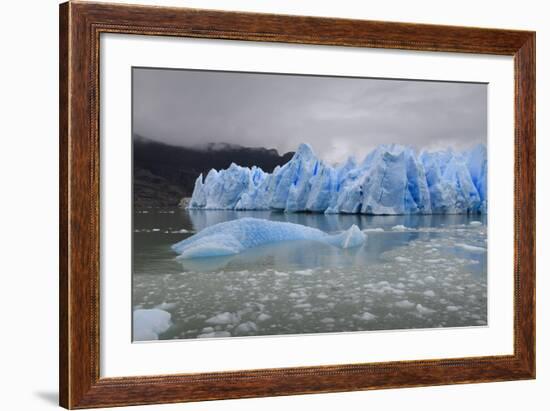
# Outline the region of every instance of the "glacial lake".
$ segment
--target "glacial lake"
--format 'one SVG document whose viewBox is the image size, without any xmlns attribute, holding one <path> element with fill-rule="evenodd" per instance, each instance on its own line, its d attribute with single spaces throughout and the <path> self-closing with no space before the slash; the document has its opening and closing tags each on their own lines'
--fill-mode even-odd
<svg viewBox="0 0 550 411">
<path fill-rule="evenodd" d="M 265 211 L 234 211 L 188 210 L 177 208 L 149 208 L 134 211 L 132 310 L 158 308 L 171 313 L 171 327 L 157 335 L 159 339 L 192 339 L 199 338 L 322 333 L 444 327 L 485 326 L 487 322 L 487 224 L 485 215 L 372 216 L 356 215 L 293 214 Z M 354 249 L 343 249 L 315 242 L 295 241 L 259 247 L 234 256 L 178 261 L 170 246 L 213 224 L 243 217 L 252 217 L 291 222 L 317 228 L 331 234 L 340 232 L 355 224 L 368 235 L 366 244 Z"/>
</svg>

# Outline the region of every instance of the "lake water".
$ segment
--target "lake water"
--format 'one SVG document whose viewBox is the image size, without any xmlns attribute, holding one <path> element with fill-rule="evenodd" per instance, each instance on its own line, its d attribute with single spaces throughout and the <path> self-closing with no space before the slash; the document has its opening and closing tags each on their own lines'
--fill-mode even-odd
<svg viewBox="0 0 550 411">
<path fill-rule="evenodd" d="M 187 339 L 191 338 L 319 333 L 442 327 L 482 326 L 487 324 L 487 237 L 486 216 L 474 215 L 384 216 L 297 214 L 257 211 L 253 212 L 165 209 L 137 209 L 134 214 L 133 309 L 159 308 L 171 313 L 171 327 L 158 335 L 158 339 Z M 341 249 L 317 242 L 297 241 L 259 247 L 232 257 L 195 259 L 180 262 L 169 246 L 213 224 L 242 217 L 252 217 L 303 224 L 330 233 L 337 233 L 355 224 L 368 235 L 366 243 L 357 249 Z"/>
</svg>

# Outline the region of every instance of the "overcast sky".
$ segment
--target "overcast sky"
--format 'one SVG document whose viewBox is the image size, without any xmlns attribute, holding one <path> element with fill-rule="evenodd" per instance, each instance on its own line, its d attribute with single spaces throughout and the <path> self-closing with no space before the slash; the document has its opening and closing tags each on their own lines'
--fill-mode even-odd
<svg viewBox="0 0 550 411">
<path fill-rule="evenodd" d="M 134 134 L 154 140 L 176 145 L 195 146 L 213 142 L 220 142 L 255 147 L 275 148 L 281 153 L 295 150 L 301 141 L 309 143 L 320 157 L 331 163 L 340 162 L 351 155 L 361 158 L 378 145 L 384 143 L 396 143 L 431 149 L 450 147 L 461 149 L 486 141 L 487 125 L 487 86 L 483 84 L 286 75 L 201 71 L 150 69 L 135 68 L 133 74 Z"/>
</svg>

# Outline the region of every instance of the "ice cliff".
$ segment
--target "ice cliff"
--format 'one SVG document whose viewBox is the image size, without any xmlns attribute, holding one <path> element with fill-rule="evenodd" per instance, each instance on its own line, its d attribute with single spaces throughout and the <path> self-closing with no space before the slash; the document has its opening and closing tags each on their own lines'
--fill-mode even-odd
<svg viewBox="0 0 550 411">
<path fill-rule="evenodd" d="M 317 229 L 298 224 L 283 222 L 277 222 L 263 219 L 251 218 L 243 218 L 235 220 L 219 223 L 206 228 L 198 233 L 172 246 L 173 250 L 179 254 L 179 259 L 186 259 L 206 257 L 217 257 L 237 254 L 248 249 L 263 245 L 285 241 L 304 240 L 321 242 L 345 249 L 361 246 L 366 240 L 366 236 L 355 224 L 342 233 L 331 235 Z"/>
<path fill-rule="evenodd" d="M 291 160 L 281 167 L 275 168 L 272 173 L 267 173 L 257 167 L 247 168 L 233 164 L 225 170 L 211 170 L 203 180 L 202 174 L 197 178 L 189 208 L 200 209 L 266 210 L 271 209 L 293 212 L 342 213 L 384 215 L 409 214 L 442 214 L 487 213 L 487 153 L 484 144 L 460 153 L 450 149 L 442 151 L 416 153 L 414 149 L 398 145 L 381 145 L 373 151 L 360 163 L 351 158 L 340 166 L 332 166 L 318 159 L 309 144 L 301 144 Z"/>
</svg>

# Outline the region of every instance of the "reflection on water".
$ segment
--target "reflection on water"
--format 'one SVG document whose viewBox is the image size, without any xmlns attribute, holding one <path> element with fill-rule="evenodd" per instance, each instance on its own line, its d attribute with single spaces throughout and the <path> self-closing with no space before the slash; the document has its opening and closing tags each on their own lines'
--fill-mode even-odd
<svg viewBox="0 0 550 411">
<path fill-rule="evenodd" d="M 397 225 L 403 225 L 410 228 L 447 226 L 464 224 L 474 220 L 485 222 L 486 216 L 448 215 L 410 215 L 388 216 L 372 216 L 353 214 L 333 214 L 305 213 L 289 213 L 269 211 L 246 211 L 224 210 L 177 210 L 183 218 L 189 222 L 195 231 L 199 231 L 209 226 L 222 222 L 245 217 L 251 217 L 268 219 L 274 221 L 289 222 L 314 227 L 326 232 L 336 232 L 348 229 L 354 223 L 362 229 L 375 228 L 381 228 L 390 229 Z"/>
<path fill-rule="evenodd" d="M 392 329 L 485 325 L 487 320 L 486 297 L 486 217 L 477 215 L 383 216 L 297 214 L 263 211 L 252 212 L 168 209 L 143 209 L 134 213 L 133 301 L 134 309 L 161 307 L 172 314 L 172 327 L 160 335 L 160 339 L 290 334 Z M 178 261 L 169 246 L 213 224 L 244 217 L 251 217 L 290 222 L 314 227 L 330 233 L 342 231 L 355 224 L 368 234 L 367 244 L 355 249 L 344 249 L 309 241 L 294 241 L 263 246 L 232 256 Z"/>
</svg>

